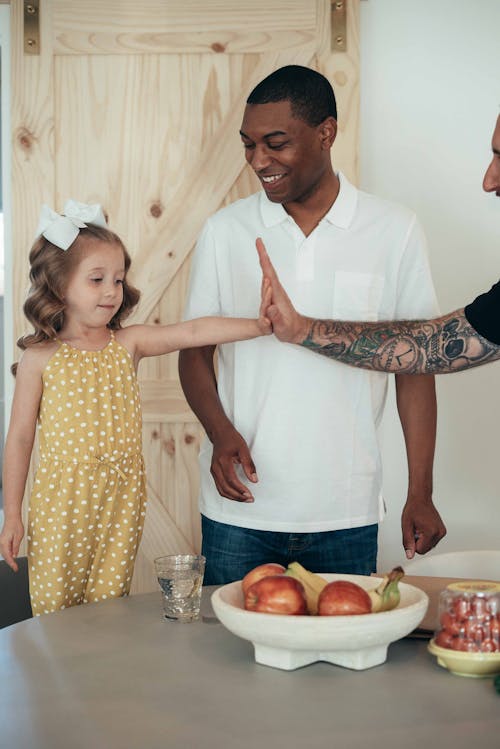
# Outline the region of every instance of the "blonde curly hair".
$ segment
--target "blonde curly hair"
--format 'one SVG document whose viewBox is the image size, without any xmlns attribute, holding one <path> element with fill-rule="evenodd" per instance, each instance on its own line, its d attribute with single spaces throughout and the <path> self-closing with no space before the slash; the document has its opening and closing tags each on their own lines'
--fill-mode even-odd
<svg viewBox="0 0 500 749">
<path fill-rule="evenodd" d="M 29 257 L 31 287 L 23 307 L 24 314 L 35 330 L 19 338 L 16 345 L 22 350 L 48 340 L 54 340 L 65 324 L 65 308 L 64 295 L 71 277 L 89 247 L 89 242 L 99 241 L 118 246 L 123 250 L 125 274 L 123 281 L 123 300 L 119 309 L 107 325 L 114 330 L 121 328 L 121 323 L 138 303 L 141 293 L 127 281 L 127 273 L 131 264 L 131 259 L 121 239 L 111 230 L 93 225 L 89 225 L 80 231 L 77 237 L 68 250 L 64 251 L 43 237 L 37 239 L 31 249 Z M 10 367 L 14 375 L 17 369 L 17 362 Z"/>
</svg>

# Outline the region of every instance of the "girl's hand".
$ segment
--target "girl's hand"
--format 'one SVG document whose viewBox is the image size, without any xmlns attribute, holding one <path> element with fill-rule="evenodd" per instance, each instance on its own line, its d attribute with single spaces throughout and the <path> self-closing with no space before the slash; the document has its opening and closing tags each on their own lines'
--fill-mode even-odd
<svg viewBox="0 0 500 749">
<path fill-rule="evenodd" d="M 261 335 L 268 335 L 272 334 L 272 326 L 270 320 L 267 316 L 267 310 L 271 303 L 272 299 L 272 290 L 270 281 L 266 278 L 263 278 L 261 286 L 261 303 L 259 312 L 258 325 Z"/>
<path fill-rule="evenodd" d="M 21 519 L 14 521 L 5 521 L 4 526 L 0 535 L 0 553 L 4 559 L 14 572 L 18 572 L 18 566 L 14 558 L 18 556 L 21 541 L 24 535 L 24 527 Z"/>
</svg>

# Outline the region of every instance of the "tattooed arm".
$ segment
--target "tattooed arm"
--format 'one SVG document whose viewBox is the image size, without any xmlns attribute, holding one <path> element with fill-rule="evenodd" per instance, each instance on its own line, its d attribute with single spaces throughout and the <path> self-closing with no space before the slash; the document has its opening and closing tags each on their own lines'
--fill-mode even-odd
<svg viewBox="0 0 500 749">
<path fill-rule="evenodd" d="M 358 367 L 389 372 L 411 374 L 421 373 L 434 374 L 451 373 L 500 359 L 500 347 L 483 338 L 468 322 L 462 308 L 436 319 L 424 321 L 406 321 L 371 323 L 339 322 L 302 318 L 300 340 L 293 341 L 324 355 Z M 279 337 L 274 320 L 271 315 L 274 332 Z"/>
<path fill-rule="evenodd" d="M 488 363 L 500 359 L 500 346 L 490 342 L 479 334 L 466 319 L 463 308 L 432 320 L 380 322 L 367 323 L 312 319 L 301 315 L 296 311 L 281 284 L 261 241 L 257 239 L 257 248 L 264 277 L 270 279 L 272 291 L 272 304 L 268 307 L 267 314 L 272 323 L 274 333 L 280 340 L 299 344 L 323 355 L 353 366 L 371 370 L 391 372 L 401 374 L 441 374 L 454 372 Z"/>
</svg>

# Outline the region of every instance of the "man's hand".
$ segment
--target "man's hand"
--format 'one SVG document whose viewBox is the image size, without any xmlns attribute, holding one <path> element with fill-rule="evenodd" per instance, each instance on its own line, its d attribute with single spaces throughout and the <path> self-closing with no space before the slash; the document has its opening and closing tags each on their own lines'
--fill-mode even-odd
<svg viewBox="0 0 500 749">
<path fill-rule="evenodd" d="M 409 497 L 403 510 L 402 517 L 402 539 L 407 558 L 412 559 L 416 553 L 423 555 L 435 547 L 446 534 L 446 528 L 436 508 L 431 500 L 423 502 Z"/>
<path fill-rule="evenodd" d="M 281 284 L 274 268 L 270 260 L 262 240 L 258 238 L 255 242 L 264 279 L 262 292 L 263 298 L 267 288 L 266 282 L 270 283 L 272 300 L 265 313 L 272 323 L 274 333 L 279 340 L 294 343 L 302 343 L 308 336 L 309 326 L 306 318 L 297 312 Z"/>
<path fill-rule="evenodd" d="M 250 503 L 254 501 L 253 497 L 248 488 L 238 479 L 235 469 L 235 464 L 240 464 L 247 478 L 255 484 L 258 480 L 256 470 L 247 444 L 237 430 L 232 427 L 227 429 L 213 441 L 213 451 L 211 467 L 211 472 L 219 494 L 231 500 Z"/>
</svg>

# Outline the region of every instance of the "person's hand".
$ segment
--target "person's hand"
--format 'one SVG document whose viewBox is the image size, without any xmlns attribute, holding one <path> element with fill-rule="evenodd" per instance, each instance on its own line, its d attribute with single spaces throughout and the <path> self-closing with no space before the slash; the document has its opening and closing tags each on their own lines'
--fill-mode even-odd
<svg viewBox="0 0 500 749">
<path fill-rule="evenodd" d="M 425 554 L 437 545 L 446 534 L 446 528 L 430 497 L 422 501 L 422 497 L 408 497 L 402 513 L 402 539 L 407 558 L 412 559 L 416 553 Z"/>
<path fill-rule="evenodd" d="M 18 566 L 14 558 L 18 556 L 20 544 L 24 535 L 24 527 L 21 519 L 14 521 L 5 521 L 4 526 L 0 535 L 0 554 L 15 573 L 18 571 Z"/>
<path fill-rule="evenodd" d="M 254 502 L 253 496 L 247 487 L 237 477 L 235 465 L 240 464 L 247 478 L 255 484 L 258 480 L 256 470 L 247 444 L 241 435 L 231 426 L 213 440 L 213 451 L 211 467 L 211 473 L 220 495 L 234 501 L 245 502 Z"/>
<path fill-rule="evenodd" d="M 307 319 L 297 312 L 281 284 L 263 243 L 262 239 L 258 238 L 255 242 L 265 282 L 270 283 L 271 293 L 271 302 L 264 312 L 271 322 L 274 333 L 279 340 L 294 343 L 302 343 L 308 335 Z"/>
<path fill-rule="evenodd" d="M 267 310 L 271 303 L 272 295 L 272 291 L 270 282 L 267 278 L 263 278 L 261 288 L 261 303 L 259 313 L 259 317 L 257 322 L 261 335 L 271 335 L 273 331 L 270 319 L 267 315 Z"/>
</svg>

